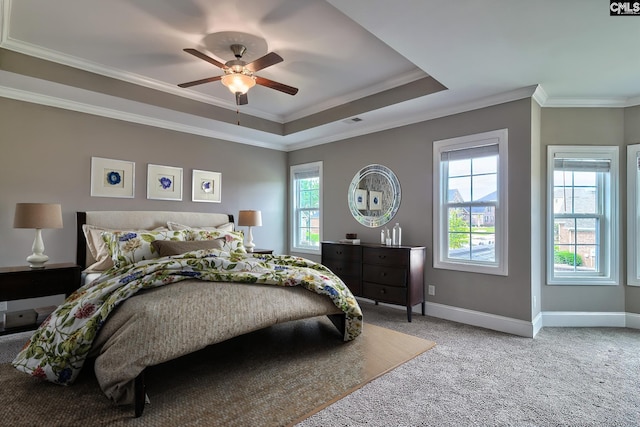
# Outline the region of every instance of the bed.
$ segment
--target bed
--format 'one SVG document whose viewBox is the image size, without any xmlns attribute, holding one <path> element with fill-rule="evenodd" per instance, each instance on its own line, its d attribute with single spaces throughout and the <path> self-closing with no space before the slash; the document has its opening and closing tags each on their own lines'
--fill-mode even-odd
<svg viewBox="0 0 640 427">
<path fill-rule="evenodd" d="M 104 394 L 118 405 L 134 405 L 136 417 L 142 415 L 147 397 L 144 382 L 145 369 L 240 335 L 278 323 L 328 315 L 346 342 L 356 338 L 362 329 L 362 314 L 354 297 L 340 279 L 323 266 L 305 259 L 283 255 L 247 254 L 243 244 L 243 235 L 234 230 L 233 216 L 228 214 L 152 211 L 94 211 L 77 213 L 78 244 L 77 261 L 83 268 L 83 286 L 66 300 L 37 330 L 13 363 L 16 368 L 31 375 L 64 385 L 71 384 L 86 361 L 92 359 L 96 377 Z"/>
</svg>

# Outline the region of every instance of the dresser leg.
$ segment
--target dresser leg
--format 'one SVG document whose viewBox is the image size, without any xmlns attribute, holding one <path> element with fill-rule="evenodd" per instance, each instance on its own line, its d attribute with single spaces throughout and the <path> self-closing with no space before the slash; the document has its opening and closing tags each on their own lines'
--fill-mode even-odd
<svg viewBox="0 0 640 427">
<path fill-rule="evenodd" d="M 422 314 L 424 316 L 426 315 L 425 306 L 426 306 L 426 302 L 424 300 L 421 304 Z"/>
<path fill-rule="evenodd" d="M 412 322 L 412 308 L 411 306 L 407 306 L 407 316 L 408 322 Z"/>
</svg>

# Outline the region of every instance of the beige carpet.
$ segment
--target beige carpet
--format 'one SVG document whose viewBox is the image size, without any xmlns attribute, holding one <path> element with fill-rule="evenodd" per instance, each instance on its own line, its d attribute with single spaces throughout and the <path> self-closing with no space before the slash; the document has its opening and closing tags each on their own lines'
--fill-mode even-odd
<svg viewBox="0 0 640 427">
<path fill-rule="evenodd" d="M 0 365 L 0 400 L 3 404 L 2 425 L 23 426 L 96 426 L 100 425 L 153 426 L 278 426 L 293 425 L 366 384 L 370 381 L 433 347 L 434 342 L 365 323 L 362 335 L 352 342 L 344 343 L 337 331 L 325 317 L 279 325 L 236 338 L 166 364 L 150 368 L 147 374 L 147 393 L 151 401 L 141 418 L 133 418 L 133 407 L 116 407 L 102 394 L 90 369 L 84 369 L 74 386 L 64 387 L 32 379 L 7 364 Z"/>
</svg>

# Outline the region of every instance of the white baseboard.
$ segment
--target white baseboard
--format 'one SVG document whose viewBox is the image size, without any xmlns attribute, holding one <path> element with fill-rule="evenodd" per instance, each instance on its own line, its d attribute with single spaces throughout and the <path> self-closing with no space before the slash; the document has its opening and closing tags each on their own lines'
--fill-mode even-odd
<svg viewBox="0 0 640 427">
<path fill-rule="evenodd" d="M 535 337 L 539 331 L 543 328 L 543 322 L 542 313 L 538 313 L 534 319 L 533 320 L 533 337 Z"/>
<path fill-rule="evenodd" d="M 535 323 L 482 312 L 434 303 L 426 302 L 426 314 L 435 317 L 498 331 L 530 338 L 534 337 L 540 328 L 536 331 Z"/>
<path fill-rule="evenodd" d="M 430 302 L 426 302 L 426 315 L 456 322 L 489 329 L 520 336 L 534 338 L 543 327 L 624 327 L 636 329 L 640 329 L 640 314 L 620 312 L 541 312 L 531 322 L 467 309 Z M 380 304 L 406 311 L 406 307 L 395 305 Z M 420 306 L 416 306 L 413 311 L 415 315 Z"/>
<path fill-rule="evenodd" d="M 565 311 L 548 311 L 542 313 L 543 321 L 543 327 L 626 327 L 627 324 L 626 319 L 627 313 L 623 312 L 587 312 Z"/>
<path fill-rule="evenodd" d="M 630 313 L 626 313 L 626 326 L 627 328 L 640 329 L 640 314 Z"/>
</svg>

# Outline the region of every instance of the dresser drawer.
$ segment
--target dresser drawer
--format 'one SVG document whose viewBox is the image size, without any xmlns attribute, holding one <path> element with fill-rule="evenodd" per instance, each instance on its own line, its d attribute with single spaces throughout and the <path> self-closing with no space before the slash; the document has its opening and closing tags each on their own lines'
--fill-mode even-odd
<svg viewBox="0 0 640 427">
<path fill-rule="evenodd" d="M 407 270 L 403 268 L 397 268 L 380 265 L 371 265 L 365 264 L 363 267 L 363 281 L 399 287 L 406 287 L 407 281 Z"/>
<path fill-rule="evenodd" d="M 327 259 L 323 258 L 323 264 L 328 268 L 334 273 L 342 278 L 345 276 L 351 276 L 359 278 L 361 277 L 361 264 L 359 263 L 348 262 L 344 260 L 340 259 Z"/>
<path fill-rule="evenodd" d="M 407 304 L 407 289 L 398 287 L 381 285 L 372 283 L 364 282 L 362 296 L 376 301 L 405 305 Z"/>
<path fill-rule="evenodd" d="M 380 248 L 364 247 L 362 256 L 363 258 L 363 263 L 368 263 L 381 265 L 402 266 L 407 266 L 408 262 L 407 251 L 399 248 L 395 249 L 391 247 Z"/>
<path fill-rule="evenodd" d="M 327 260 L 331 259 L 346 263 L 360 263 L 362 260 L 362 251 L 360 245 L 352 245 L 330 244 L 322 243 L 322 259 L 325 266 Z"/>
<path fill-rule="evenodd" d="M 341 279 L 349 289 L 354 296 L 358 296 L 362 294 L 362 282 L 359 277 L 355 277 L 349 276 L 341 277 L 339 276 Z"/>
</svg>

